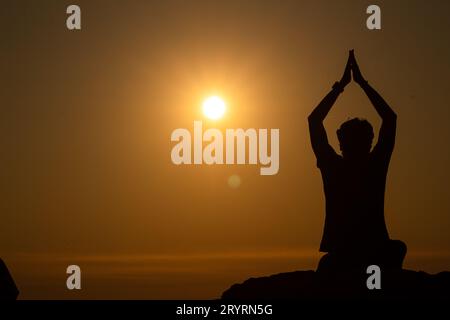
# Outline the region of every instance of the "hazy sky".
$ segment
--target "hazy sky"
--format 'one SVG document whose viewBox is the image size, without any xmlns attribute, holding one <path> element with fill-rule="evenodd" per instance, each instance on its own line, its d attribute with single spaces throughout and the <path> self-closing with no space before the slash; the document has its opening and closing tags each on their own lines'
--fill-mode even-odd
<svg viewBox="0 0 450 320">
<path fill-rule="evenodd" d="M 382 11 L 382 31 L 370 31 L 365 27 L 367 1 L 99 1 L 12 1 L 2 5 L 1 82 L 3 102 L 0 111 L 1 206 L 0 253 L 11 269 L 24 298 L 113 297 L 138 298 L 215 298 L 231 284 L 256 275 L 315 268 L 324 220 L 324 199 L 321 179 L 309 141 L 306 117 L 342 74 L 349 49 L 354 49 L 364 76 L 380 92 L 398 114 L 397 140 L 388 175 L 385 213 L 390 236 L 408 243 L 407 267 L 434 272 L 450 268 L 450 153 L 449 146 L 450 130 L 450 59 L 448 1 L 377 1 Z M 193 120 L 204 120 L 204 127 L 229 128 L 280 128 L 280 170 L 276 176 L 260 176 L 259 166 L 174 166 L 171 161 L 171 132 L 178 127 L 192 130 Z M 358 86 L 350 83 L 325 122 L 330 141 L 337 150 L 336 130 L 342 121 L 355 116 L 367 118 L 378 129 L 381 122 Z M 201 112 L 201 101 L 211 93 L 219 93 L 229 105 L 225 117 L 215 124 L 205 119 Z M 83 272 L 83 291 L 75 293 L 65 290 L 65 267 L 70 264 L 79 264 Z M 82 8 L 82 31 L 69 31 L 66 27 L 66 7 L 75 2 Z M 231 175 L 241 176 L 240 188 L 229 188 L 227 181 Z M 121 289 L 111 290 L 116 283 Z"/>
</svg>

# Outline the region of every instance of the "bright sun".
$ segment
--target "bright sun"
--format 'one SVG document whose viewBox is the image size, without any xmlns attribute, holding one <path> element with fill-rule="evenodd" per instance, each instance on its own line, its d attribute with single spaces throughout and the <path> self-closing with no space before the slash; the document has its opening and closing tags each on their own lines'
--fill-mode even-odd
<svg viewBox="0 0 450 320">
<path fill-rule="evenodd" d="M 225 103 L 220 97 L 216 96 L 211 96 L 206 99 L 203 103 L 203 112 L 205 116 L 211 119 L 216 120 L 220 118 L 224 115 L 226 109 L 226 105 Z"/>
</svg>

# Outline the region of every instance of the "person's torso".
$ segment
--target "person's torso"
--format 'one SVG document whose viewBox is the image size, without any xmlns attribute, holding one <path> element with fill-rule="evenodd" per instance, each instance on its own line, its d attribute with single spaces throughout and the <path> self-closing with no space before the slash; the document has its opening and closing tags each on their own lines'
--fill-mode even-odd
<svg viewBox="0 0 450 320">
<path fill-rule="evenodd" d="M 326 200 L 326 217 L 324 233 L 321 247 L 322 251 L 328 251 L 333 248 L 347 248 L 368 245 L 388 238 L 384 217 L 384 198 L 387 170 L 370 155 L 365 161 L 350 162 L 338 157 L 332 162 L 321 168 Z"/>
</svg>

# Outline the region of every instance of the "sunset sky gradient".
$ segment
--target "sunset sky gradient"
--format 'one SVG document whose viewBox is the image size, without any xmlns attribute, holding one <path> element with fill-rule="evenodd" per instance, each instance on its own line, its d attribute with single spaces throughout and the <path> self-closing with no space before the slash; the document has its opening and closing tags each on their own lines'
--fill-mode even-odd
<svg viewBox="0 0 450 320">
<path fill-rule="evenodd" d="M 365 27 L 367 1 L 129 1 L 75 1 L 82 9 L 82 31 L 67 31 L 65 9 L 72 1 L 18 1 L 2 4 L 2 105 L 0 110 L 1 172 L 1 193 L 0 254 L 10 268 L 21 292 L 20 298 L 217 298 L 226 287 L 250 277 L 303 269 L 314 269 L 320 256 L 318 250 L 324 219 L 324 199 L 321 179 L 309 141 L 306 117 L 342 74 L 349 49 L 354 49 L 364 77 L 380 92 L 398 114 L 397 138 L 388 176 L 385 212 L 390 237 L 403 240 L 410 248 L 404 264 L 410 269 L 434 272 L 450 269 L 450 103 L 450 44 L 448 40 L 450 1 L 378 1 L 382 14 L 382 31 L 370 31 Z M 228 128 L 280 128 L 280 169 L 276 176 L 260 176 L 259 165 L 174 166 L 170 158 L 170 133 L 177 128 L 192 128 L 193 120 L 202 120 L 205 127 Z M 380 121 L 365 95 L 354 82 L 347 87 L 325 122 L 330 142 L 338 150 L 336 131 L 340 123 L 353 116 L 367 118 L 379 132 Z M 223 118 L 214 122 L 203 117 L 202 100 L 213 94 L 223 97 L 228 107 Z M 65 289 L 65 267 L 76 263 L 82 268 L 82 291 L 72 293 Z M 230 188 L 228 180 L 233 175 L 240 176 L 240 187 Z"/>
</svg>

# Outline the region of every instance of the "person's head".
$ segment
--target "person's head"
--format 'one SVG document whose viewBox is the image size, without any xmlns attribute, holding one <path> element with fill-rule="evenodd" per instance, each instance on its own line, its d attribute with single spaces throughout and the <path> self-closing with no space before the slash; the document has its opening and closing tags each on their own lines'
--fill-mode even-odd
<svg viewBox="0 0 450 320">
<path fill-rule="evenodd" d="M 345 158 L 349 158 L 360 157 L 369 154 L 371 149 L 372 143 L 374 136 L 373 128 L 371 124 L 366 120 L 357 118 L 353 118 L 343 123 L 337 131 L 337 134 L 340 145 L 340 148 L 344 157 Z"/>
</svg>

